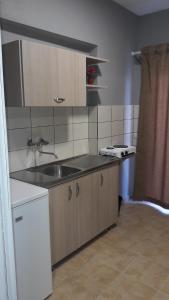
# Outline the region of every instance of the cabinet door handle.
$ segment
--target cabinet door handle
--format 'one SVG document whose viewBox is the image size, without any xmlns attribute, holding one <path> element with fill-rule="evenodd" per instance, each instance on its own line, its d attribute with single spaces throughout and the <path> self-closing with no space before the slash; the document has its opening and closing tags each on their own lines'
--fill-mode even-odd
<svg viewBox="0 0 169 300">
<path fill-rule="evenodd" d="M 103 186 L 104 180 L 103 174 L 101 174 L 100 179 L 101 179 L 100 184 L 102 186 Z"/>
<path fill-rule="evenodd" d="M 57 97 L 53 99 L 55 100 L 54 101 L 59 104 L 63 103 L 66 99 L 64 98 Z"/>
<path fill-rule="evenodd" d="M 70 201 L 72 198 L 72 188 L 73 187 L 69 186 L 68 191 L 68 200 Z"/>
<path fill-rule="evenodd" d="M 76 197 L 78 197 L 80 190 L 79 184 L 77 182 L 76 184 Z"/>
<path fill-rule="evenodd" d="M 23 216 L 22 216 L 15 218 L 15 222 L 17 223 L 23 220 Z"/>
</svg>

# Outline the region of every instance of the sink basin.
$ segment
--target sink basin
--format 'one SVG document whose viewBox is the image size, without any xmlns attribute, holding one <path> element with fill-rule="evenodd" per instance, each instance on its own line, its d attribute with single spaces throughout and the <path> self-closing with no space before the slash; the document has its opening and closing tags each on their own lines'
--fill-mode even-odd
<svg viewBox="0 0 169 300">
<path fill-rule="evenodd" d="M 60 179 L 64 177 L 66 177 L 73 174 L 78 172 L 81 171 L 80 169 L 66 166 L 62 165 L 50 165 L 46 166 L 43 166 L 37 167 L 31 170 L 32 172 L 36 172 L 50 176 L 52 176 L 58 179 Z"/>
</svg>

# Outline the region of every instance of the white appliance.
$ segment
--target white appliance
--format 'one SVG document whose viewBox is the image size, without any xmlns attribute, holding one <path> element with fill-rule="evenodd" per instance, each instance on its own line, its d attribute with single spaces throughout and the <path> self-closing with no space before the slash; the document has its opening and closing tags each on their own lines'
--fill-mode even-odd
<svg viewBox="0 0 169 300">
<path fill-rule="evenodd" d="M 136 153 L 136 148 L 135 146 L 119 145 L 115 145 L 111 146 L 108 146 L 104 148 L 100 149 L 99 154 L 101 155 L 108 156 L 112 156 L 120 158 L 122 158 L 126 157 L 131 154 Z"/>
<path fill-rule="evenodd" d="M 47 298 L 52 292 L 52 283 L 51 260 L 50 238 L 49 217 L 49 213 L 48 190 L 36 186 L 12 179 L 11 180 L 11 195 L 13 222 L 14 236 L 15 252 L 16 264 L 17 284 L 18 300 L 42 300 Z"/>
</svg>

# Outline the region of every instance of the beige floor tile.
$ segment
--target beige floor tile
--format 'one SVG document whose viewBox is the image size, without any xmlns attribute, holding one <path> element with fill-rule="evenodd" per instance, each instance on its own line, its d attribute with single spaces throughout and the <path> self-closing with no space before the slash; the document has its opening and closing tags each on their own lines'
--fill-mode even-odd
<svg viewBox="0 0 169 300">
<path fill-rule="evenodd" d="M 157 293 L 153 298 L 153 300 L 169 300 L 169 295 L 165 293 L 161 292 L 157 292 Z"/>
<path fill-rule="evenodd" d="M 161 288 L 161 290 L 169 295 L 169 277 L 168 277 Z"/>
<path fill-rule="evenodd" d="M 115 286 L 108 291 L 110 294 L 110 291 L 112 295 L 112 299 L 117 300 L 136 300 L 140 299 L 140 300 L 144 299 L 145 300 L 150 300 L 155 294 L 155 290 L 148 286 L 138 281 L 129 279 L 127 276 L 123 275 L 118 279 L 118 280 Z M 107 295 L 103 293 L 102 296 Z"/>
<path fill-rule="evenodd" d="M 137 300 L 169 300 L 169 216 L 164 216 L 152 208 L 147 206 L 136 204 L 125 204 L 122 207 L 120 216 L 117 227 L 111 230 L 56 269 L 53 273 L 54 293 L 48 300 Z"/>
<path fill-rule="evenodd" d="M 144 283 L 145 283 L 152 287 L 153 288 L 158 289 L 163 286 L 163 285 L 167 278 L 169 274 L 169 266 L 164 266 L 159 264 L 154 261 L 150 266 L 148 264 L 147 267 L 143 273 L 140 280 Z"/>
</svg>

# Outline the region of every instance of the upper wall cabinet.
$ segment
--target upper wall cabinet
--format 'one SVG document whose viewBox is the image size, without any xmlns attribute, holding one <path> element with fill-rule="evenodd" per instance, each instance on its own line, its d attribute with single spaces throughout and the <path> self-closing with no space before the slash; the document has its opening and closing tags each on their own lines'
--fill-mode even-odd
<svg viewBox="0 0 169 300">
<path fill-rule="evenodd" d="M 20 106 L 24 107 L 31 106 L 86 106 L 86 55 L 75 52 L 36 42 L 25 40 L 19 40 L 3 45 L 4 76 L 6 99 L 7 106 Z"/>
</svg>

